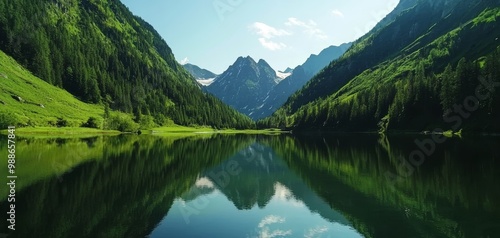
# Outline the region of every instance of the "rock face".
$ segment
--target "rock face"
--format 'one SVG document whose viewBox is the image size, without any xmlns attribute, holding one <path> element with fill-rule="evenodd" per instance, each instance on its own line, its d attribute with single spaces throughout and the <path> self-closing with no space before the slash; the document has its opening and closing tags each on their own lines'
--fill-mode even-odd
<svg viewBox="0 0 500 238">
<path fill-rule="evenodd" d="M 313 54 L 307 59 L 303 65 L 299 65 L 294 69 L 288 68 L 283 72 L 272 69 L 267 62 L 261 59 L 257 63 L 250 57 L 239 57 L 234 64 L 229 67 L 224 73 L 218 76 L 211 83 L 200 79 L 198 82 L 206 87 L 206 91 L 211 93 L 240 112 L 248 116 L 254 120 L 258 120 L 269 116 L 282 106 L 291 95 L 301 88 L 316 74 L 334 60 L 339 58 L 348 50 L 352 43 L 348 43 L 338 46 L 331 46 L 325 49 L 317 55 Z M 192 73 L 196 79 L 196 73 Z"/>
<path fill-rule="evenodd" d="M 293 73 L 283 80 L 268 93 L 268 97 L 254 113 L 252 118 L 261 119 L 270 116 L 280 107 L 285 103 L 290 96 L 300 89 L 312 78 L 325 67 L 333 61 L 340 57 L 348 50 L 352 43 L 348 43 L 338 46 L 331 46 L 323 50 L 317 55 L 312 54 L 305 62 L 305 63 L 292 70 L 289 67 L 284 73 Z"/>
<path fill-rule="evenodd" d="M 203 80 L 212 79 L 216 77 L 217 75 L 209 70 L 203 69 L 195 65 L 187 63 L 182 66 L 197 80 Z"/>
<path fill-rule="evenodd" d="M 262 103 L 266 98 L 268 94 L 277 83 L 278 80 L 276 72 L 272 69 L 266 61 L 262 60 L 256 62 L 249 56 L 245 57 L 239 57 L 234 64 L 229 67 L 224 73 L 215 78 L 214 82 L 207 87 L 206 90 L 220 99 L 225 103 L 231 106 L 240 112 L 249 116 L 252 118 L 253 113 Z"/>
<path fill-rule="evenodd" d="M 23 99 L 19 96 L 15 95 L 11 95 L 11 97 L 19 102 L 23 103 L 26 101 Z"/>
</svg>

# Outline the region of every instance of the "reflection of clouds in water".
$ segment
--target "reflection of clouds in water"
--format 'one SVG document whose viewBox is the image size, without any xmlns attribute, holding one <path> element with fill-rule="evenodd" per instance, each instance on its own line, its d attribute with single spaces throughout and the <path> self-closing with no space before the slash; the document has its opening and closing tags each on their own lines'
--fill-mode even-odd
<svg viewBox="0 0 500 238">
<path fill-rule="evenodd" d="M 213 183 L 209 178 L 203 177 L 204 178 L 200 178 L 195 182 L 195 186 L 199 188 L 204 188 L 202 187 L 211 188 L 213 189 L 215 187 Z"/>
<path fill-rule="evenodd" d="M 291 230 L 283 231 L 285 230 L 278 230 L 270 231 L 269 228 L 266 227 L 262 229 L 259 235 L 259 238 L 266 238 L 281 237 L 285 237 L 293 235 Z"/>
<path fill-rule="evenodd" d="M 261 228 L 265 227 L 265 226 L 277 223 L 283 223 L 285 222 L 285 218 L 279 216 L 269 215 L 270 216 L 266 216 L 259 224 L 258 227 Z"/>
<path fill-rule="evenodd" d="M 260 229 L 258 232 L 258 237 L 261 238 L 285 237 L 292 235 L 292 231 L 290 230 L 286 230 L 288 231 L 278 229 L 276 230 L 271 231 L 269 227 L 267 226 L 274 224 L 278 224 L 285 223 L 286 219 L 283 217 L 272 215 L 270 215 L 263 218 L 258 225 L 258 229 L 259 227 Z"/>
<path fill-rule="evenodd" d="M 297 200 L 293 195 L 291 191 L 286 186 L 281 184 L 282 183 L 277 182 L 274 186 L 275 190 L 274 198 L 280 201 L 286 202 L 290 204 L 295 207 L 303 207 L 306 205 L 301 201 Z"/>
<path fill-rule="evenodd" d="M 176 198 L 174 201 L 174 202 L 178 202 L 181 208 L 182 207 L 186 207 L 187 203 L 186 205 L 186 201 L 185 201 L 181 198 Z"/>
<path fill-rule="evenodd" d="M 325 226 L 319 226 L 315 228 L 312 228 L 309 230 L 307 232 L 304 236 L 306 238 L 310 238 L 317 237 L 319 235 L 324 233 L 328 231 L 328 228 Z"/>
</svg>

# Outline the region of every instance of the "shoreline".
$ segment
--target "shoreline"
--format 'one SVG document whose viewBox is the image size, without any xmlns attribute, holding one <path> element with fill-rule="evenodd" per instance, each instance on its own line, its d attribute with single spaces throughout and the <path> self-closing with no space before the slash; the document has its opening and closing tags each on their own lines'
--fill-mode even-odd
<svg viewBox="0 0 500 238">
<path fill-rule="evenodd" d="M 187 127 L 175 125 L 175 126 L 162 127 L 150 129 L 139 130 L 141 133 L 133 132 L 124 132 L 113 130 L 105 130 L 92 128 L 78 127 L 20 127 L 15 129 L 15 134 L 18 136 L 59 136 L 80 137 L 99 136 L 103 135 L 110 136 L 114 136 L 124 134 L 166 135 L 175 135 L 184 134 L 199 135 L 222 134 L 275 135 L 287 134 L 300 135 L 377 135 L 400 136 L 422 136 L 443 135 L 448 137 L 477 136 L 499 137 L 500 133 L 490 132 L 468 133 L 462 134 L 458 132 L 454 132 L 448 131 L 444 132 L 422 131 L 389 131 L 382 133 L 375 131 L 324 131 L 314 129 L 310 130 L 298 130 L 264 129 L 247 129 L 243 130 L 231 129 L 226 129 L 218 130 L 207 127 Z M 7 135 L 8 129 L 1 129 L 0 134 Z"/>
<path fill-rule="evenodd" d="M 92 128 L 78 127 L 23 127 L 15 128 L 15 132 L 16 136 L 57 136 L 80 137 L 99 136 L 104 135 L 109 136 L 113 136 L 125 134 L 163 135 L 175 135 L 186 134 L 197 135 L 220 134 L 270 134 L 268 135 L 277 134 L 284 134 L 291 133 L 290 131 L 286 131 L 274 129 L 265 129 L 261 130 L 251 129 L 242 130 L 230 129 L 215 130 L 207 127 L 199 127 L 201 128 L 178 126 L 173 126 L 169 127 L 161 127 L 157 128 L 140 130 L 137 132 L 124 132 L 113 130 L 105 130 Z M 6 129 L 0 130 L 0 134 L 7 135 L 9 131 Z"/>
</svg>

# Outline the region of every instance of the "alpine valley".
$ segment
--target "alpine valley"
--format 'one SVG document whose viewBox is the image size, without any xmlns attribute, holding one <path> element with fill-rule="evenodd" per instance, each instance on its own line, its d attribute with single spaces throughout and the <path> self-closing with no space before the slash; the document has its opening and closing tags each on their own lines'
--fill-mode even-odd
<svg viewBox="0 0 500 238">
<path fill-rule="evenodd" d="M 302 65 L 283 71 L 274 70 L 264 59 L 256 61 L 250 57 L 241 57 L 222 74 L 217 75 L 193 65 L 181 65 L 176 62 L 170 48 L 156 31 L 147 23 L 133 14 L 118 0 L 102 1 L 21 1 L 0 2 L 0 50 L 13 59 L 4 61 L 2 72 L 1 119 L 3 125 L 36 126 L 59 125 L 93 125 L 97 122 L 99 128 L 134 130 L 126 124 L 136 123 L 145 127 L 175 123 L 183 125 L 206 125 L 219 128 L 252 128 L 256 119 L 260 128 L 280 127 L 297 130 L 382 131 L 400 130 L 421 131 L 437 128 L 454 131 L 487 132 L 499 131 L 500 90 L 494 90 L 500 69 L 498 57 L 500 33 L 497 20 L 500 14 L 500 0 L 444 1 L 404 0 L 371 31 L 353 43 L 329 47 L 317 55 L 313 55 Z M 74 99 L 51 95 L 60 89 L 65 90 L 82 103 L 82 110 L 66 111 L 59 105 Z M 41 97 L 32 93 L 39 87 L 48 92 Z M 38 86 L 40 80 L 47 82 L 47 86 Z M 16 77 L 18 71 L 29 76 Z M 93 113 L 83 114 L 78 112 L 88 111 Z"/>
<path fill-rule="evenodd" d="M 322 1 L 204 0 L 183 1 L 87 0 L 0 0 L 0 209 L 4 226 L 0 226 L 0 237 L 81 238 L 190 237 L 334 237 L 367 238 L 405 237 L 485 238 L 500 237 L 500 0 L 400 0 L 385 11 L 390 13 L 359 39 L 342 38 L 353 42 L 340 45 L 332 39 L 354 24 L 346 24 L 337 29 L 331 19 L 350 23 L 351 16 L 364 23 L 370 13 L 365 10 L 389 0 Z M 199 65 L 178 63 L 173 52 L 187 56 Z M 159 32 L 133 12 L 147 17 L 156 27 L 159 21 L 164 24 Z M 331 46 L 318 53 L 306 49 L 325 47 L 334 43 L 339 46 Z M 327 37 L 305 39 L 323 31 Z M 295 58 L 285 58 L 290 51 Z M 279 70 L 270 66 L 280 63 Z"/>
</svg>

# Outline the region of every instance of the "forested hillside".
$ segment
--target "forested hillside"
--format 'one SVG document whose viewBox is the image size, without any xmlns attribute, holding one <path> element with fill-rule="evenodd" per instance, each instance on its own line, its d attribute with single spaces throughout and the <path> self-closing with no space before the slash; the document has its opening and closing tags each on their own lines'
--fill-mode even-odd
<svg viewBox="0 0 500 238">
<path fill-rule="evenodd" d="M 355 131 L 378 130 L 432 130 L 438 128 L 457 131 L 461 129 L 488 132 L 500 130 L 498 123 L 500 104 L 500 89 L 496 89 L 492 80 L 498 80 L 500 72 L 499 48 L 500 42 L 499 18 L 500 14 L 500 1 L 439 1 L 433 2 L 425 0 L 417 1 L 402 1 L 395 12 L 386 18 L 394 21 L 384 21 L 371 32 L 357 41 L 345 55 L 331 64 L 307 84 L 305 88 L 293 95 L 281 109 L 271 117 L 260 122 L 260 126 L 275 126 L 297 128 L 315 128 L 325 130 Z M 414 6 L 402 11 L 402 6 Z"/>
<path fill-rule="evenodd" d="M 11 56 L 38 77 L 73 94 L 82 101 L 102 105 L 128 113 L 133 113 L 137 121 L 142 115 L 151 115 L 159 125 L 171 119 L 176 123 L 185 125 L 194 124 L 221 127 L 246 128 L 251 127 L 253 123 L 250 119 L 238 113 L 214 97 L 203 93 L 197 86 L 194 79 L 176 61 L 169 47 L 152 26 L 134 15 L 118 0 L 43 0 L 39 1 L 18 0 L 14 1 L 0 1 L 0 50 Z"/>
</svg>

